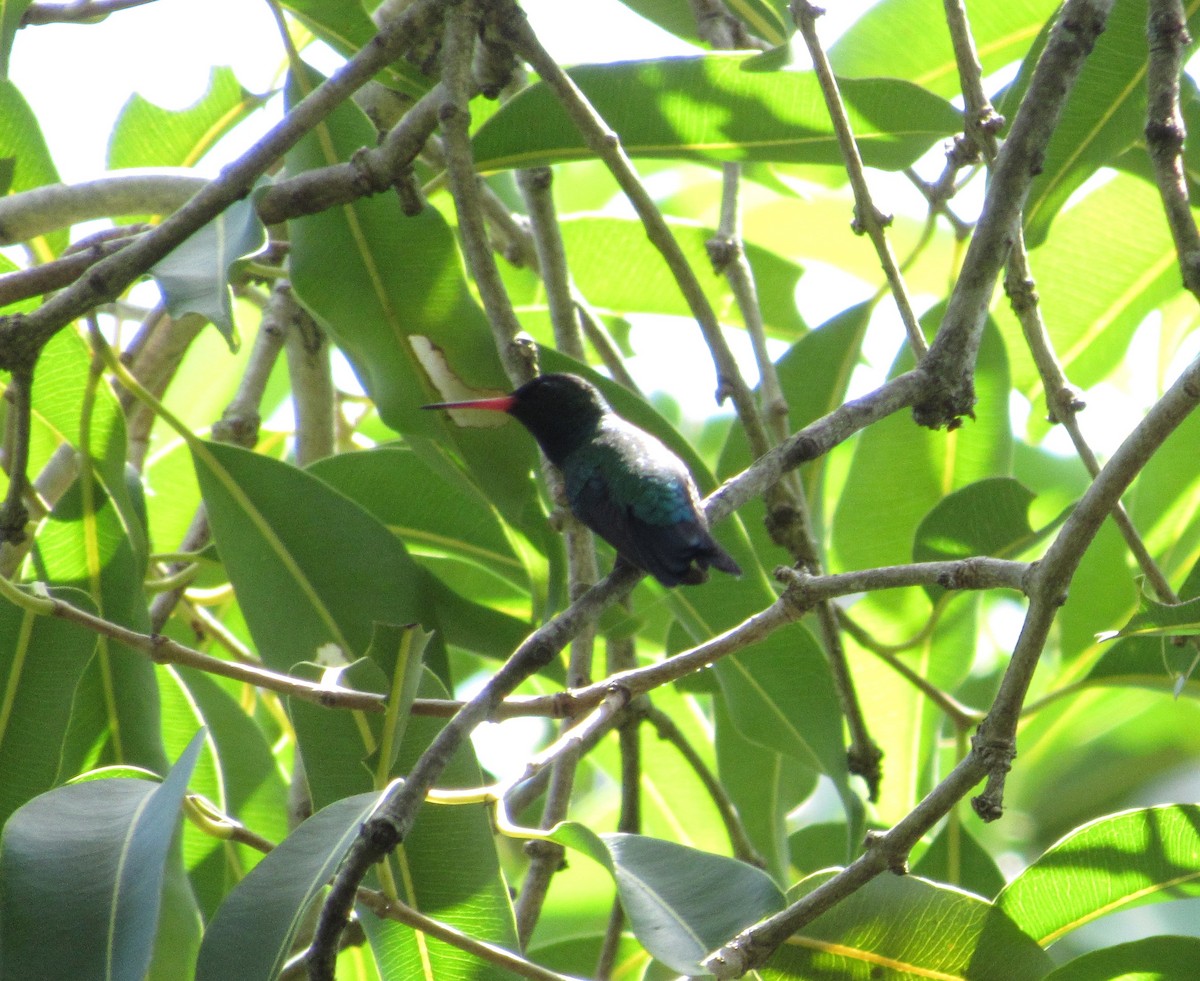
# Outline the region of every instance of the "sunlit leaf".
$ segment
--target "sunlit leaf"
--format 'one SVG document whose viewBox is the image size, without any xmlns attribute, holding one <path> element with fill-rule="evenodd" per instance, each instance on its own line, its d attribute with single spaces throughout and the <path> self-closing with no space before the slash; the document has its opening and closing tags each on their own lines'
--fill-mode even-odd
<svg viewBox="0 0 1200 981">
<path fill-rule="evenodd" d="M 1200 894 L 1200 866 L 1195 859 L 1200 852 L 1200 807 L 1193 805 L 1168 805 L 1131 811 L 1100 818 L 1075 830 L 1042 854 L 1001 892 L 996 903 L 1017 925 L 1047 947 L 1072 930 L 1117 910 Z"/>
<path fill-rule="evenodd" d="M 109 138 L 108 167 L 113 170 L 129 167 L 192 166 L 224 135 L 264 102 L 264 97 L 253 95 L 242 87 L 231 68 L 214 66 L 210 73 L 208 86 L 203 96 L 189 107 L 178 110 L 165 109 L 136 94 L 132 95 L 122 108 Z"/>
<path fill-rule="evenodd" d="M 588 66 L 572 69 L 571 76 L 609 126 L 619 134 L 624 148 L 629 155 L 717 161 L 744 160 L 841 164 L 842 158 L 817 80 L 810 72 L 765 70 L 771 65 L 740 54 L 711 54 L 705 56 Z M 911 164 L 934 143 L 961 128 L 960 116 L 947 102 L 908 83 L 892 80 L 845 80 L 842 91 L 864 162 L 877 167 L 896 170 Z M 591 158 L 592 154 L 554 96 L 543 83 L 520 92 L 480 128 L 473 141 L 478 167 L 488 171 Z"/>
<path fill-rule="evenodd" d="M 884 958 L 898 976 L 971 978 L 980 981 L 1040 981 L 1052 965 L 1048 955 L 999 909 L 973 895 L 925 881 L 915 875 L 899 876 L 884 872 L 832 909 L 797 931 L 760 971 L 764 978 L 776 981 L 822 973 L 850 978 L 867 977 Z M 788 896 L 793 901 L 830 877 L 828 873 L 820 873 L 802 881 Z"/>
</svg>

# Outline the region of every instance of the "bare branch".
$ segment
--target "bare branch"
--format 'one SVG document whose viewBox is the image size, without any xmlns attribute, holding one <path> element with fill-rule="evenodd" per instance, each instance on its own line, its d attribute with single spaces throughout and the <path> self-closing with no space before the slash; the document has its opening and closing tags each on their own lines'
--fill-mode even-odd
<svg viewBox="0 0 1200 981">
<path fill-rule="evenodd" d="M 933 428 L 958 425 L 962 416 L 971 415 L 975 399 L 973 378 L 976 356 L 997 276 L 1007 260 L 1028 191 L 1069 94 L 1110 12 L 1113 0 L 1068 0 L 1054 25 L 1007 138 L 996 158 L 983 209 L 938 334 L 923 367 L 929 371 L 929 387 L 914 407 L 914 417 L 919 424 Z"/>
</svg>

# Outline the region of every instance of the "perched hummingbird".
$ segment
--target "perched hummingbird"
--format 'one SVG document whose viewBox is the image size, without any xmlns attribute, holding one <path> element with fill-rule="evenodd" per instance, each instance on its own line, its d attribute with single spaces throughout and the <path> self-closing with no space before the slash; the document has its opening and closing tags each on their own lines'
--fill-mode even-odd
<svg viewBox="0 0 1200 981">
<path fill-rule="evenodd" d="M 616 415 L 596 387 L 574 374 L 555 373 L 538 376 L 505 397 L 425 405 L 426 409 L 469 408 L 507 412 L 524 425 L 537 441 L 546 457 L 561 470 L 571 511 L 582 522 L 610 544 L 625 561 L 652 575 L 665 587 L 705 582 L 709 564 L 732 575 L 742 574 L 738 564 L 711 536 L 696 486 L 685 464 L 656 438 Z"/>
</svg>

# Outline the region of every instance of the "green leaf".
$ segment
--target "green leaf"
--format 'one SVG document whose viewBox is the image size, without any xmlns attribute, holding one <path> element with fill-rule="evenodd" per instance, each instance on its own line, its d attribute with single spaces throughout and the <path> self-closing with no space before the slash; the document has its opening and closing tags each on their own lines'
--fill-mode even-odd
<svg viewBox="0 0 1200 981">
<path fill-rule="evenodd" d="M 529 632 L 529 622 L 505 612 L 516 604 L 518 609 L 528 606 L 530 574 L 514 548 L 513 538 L 479 488 L 452 467 L 430 455 L 420 455 L 390 446 L 364 452 L 340 454 L 314 463 L 308 470 L 365 508 L 416 553 L 440 550 L 461 560 L 443 571 L 442 565 L 431 565 L 439 578 L 429 577 L 431 599 L 443 624 L 453 624 L 448 639 L 459 646 L 498 658 L 506 658 Z"/>
<path fill-rule="evenodd" d="M 860 304 L 850 308 L 801 338 L 776 362 L 777 375 L 789 408 L 789 426 L 795 432 L 832 411 L 844 402 L 851 375 L 860 358 L 860 349 L 871 312 L 870 304 Z M 807 465 L 800 474 L 816 528 L 827 524 L 823 477 L 828 462 L 825 457 Z M 741 472 L 752 462 L 748 443 L 741 426 L 733 426 L 716 470 L 720 479 L 727 479 Z M 765 529 L 766 507 L 760 498 L 755 498 L 738 510 L 758 555 L 773 555 L 777 548 Z"/>
<path fill-rule="evenodd" d="M 565 250 L 570 260 L 574 282 L 595 308 L 623 313 L 657 313 L 687 317 L 692 314 L 660 253 L 648 239 L 639 221 L 602 215 L 591 215 L 566 219 L 561 224 Z M 794 291 L 803 270 L 799 265 L 775 253 L 746 242 L 744 249 L 753 270 L 762 305 L 761 312 L 768 330 L 791 339 L 805 332 L 806 327 L 795 306 Z M 698 277 L 717 315 L 724 322 L 740 325 L 742 321 L 725 277 L 711 274 L 711 263 L 704 245 L 716 232 L 700 224 L 670 218 L 672 233 Z"/>
<path fill-rule="evenodd" d="M 817 785 L 817 771 L 784 754 L 771 750 L 743 735 L 731 718 L 723 698 L 716 698 L 712 706 L 715 723 L 715 747 L 720 781 L 736 807 L 747 834 L 765 863 L 766 870 L 778 881 L 786 881 L 790 873 L 787 828 L 787 817 L 797 803 L 809 797 Z M 847 830 L 845 824 L 837 824 L 836 829 L 838 844 L 834 863 L 821 863 L 818 867 L 847 861 Z"/>
<path fill-rule="evenodd" d="M 378 754 L 384 725 L 382 714 L 357 711 L 331 711 L 306 700 L 289 698 L 287 704 L 304 767 L 306 788 L 313 807 L 318 810 L 339 799 L 382 789 L 386 782 L 376 779 L 376 771 L 369 761 Z M 289 674 L 314 683 L 338 684 L 382 694 L 386 691 L 387 679 L 373 661 L 363 658 L 347 666 L 329 667 L 306 663 L 294 666 Z"/>
<path fill-rule="evenodd" d="M 770 64 L 743 54 L 714 53 L 703 56 L 582 66 L 569 73 L 609 126 L 619 134 L 625 151 L 634 156 L 716 161 L 739 160 L 841 164 L 842 158 L 816 78 L 811 72 L 762 70 Z M 962 128 L 960 115 L 948 102 L 908 83 L 882 79 L 845 80 L 842 92 L 863 159 L 868 165 L 896 171 L 911 164 L 933 144 Z M 478 168 L 489 171 L 592 158 L 592 154 L 544 82 L 521 91 L 480 127 L 473 140 Z"/>
<path fill-rule="evenodd" d="M 375 807 L 379 794 L 366 793 L 336 801 L 309 818 L 268 854 L 231 892 L 206 928 L 197 965 L 196 981 L 227 981 L 233 977 L 244 981 L 274 981 L 291 952 L 296 933 L 307 921 L 305 915 L 357 837 L 360 825 Z"/>
<path fill-rule="evenodd" d="M 912 873 L 921 877 L 965 889 L 987 899 L 995 897 L 1005 885 L 1005 879 L 992 857 L 963 823 L 951 817 L 936 834 L 932 842 L 912 867 Z"/>
<path fill-rule="evenodd" d="M 394 194 L 357 199 L 354 203 L 290 221 L 290 272 L 295 294 L 341 347 L 387 426 L 406 435 L 419 453 L 439 454 L 445 451 L 416 437 L 446 441 L 467 461 L 490 499 L 517 525 L 528 520 L 533 488 L 528 476 L 535 464 L 534 445 L 514 428 L 457 426 L 442 413 L 420 411 L 421 404 L 457 397 L 438 384 L 506 391 L 511 387 L 500 365 L 488 322 L 467 284 L 454 235 L 439 212 L 428 206 L 415 216 L 405 216 Z M 350 159 L 363 146 L 375 143 L 374 128 L 352 102 L 345 102 L 285 157 L 290 175 Z M 293 77 L 287 89 L 290 106 L 320 78 L 310 70 L 301 84 Z"/>
<path fill-rule="evenodd" d="M 1018 926 L 1047 947 L 1075 928 L 1118 910 L 1200 894 L 1200 870 L 1195 857 L 1200 848 L 1200 807 L 1193 805 L 1168 805 L 1119 813 L 1104 817 L 1078 828 L 1043 853 L 1001 892 L 996 902 Z"/>
<path fill-rule="evenodd" d="M 759 869 L 735 860 L 640 835 L 628 834 L 597 835 L 581 824 L 573 822 L 557 826 L 551 837 L 557 842 L 585 854 L 608 869 L 616 883 L 622 906 L 636 936 L 653 956 L 679 973 L 690 975 L 707 974 L 700 962 L 711 952 L 745 928 L 783 908 L 784 897 L 771 878 Z"/>
<path fill-rule="evenodd" d="M 1073 193 L 1101 167 L 1112 163 L 1129 148 L 1143 139 L 1146 111 L 1146 8 L 1134 3 L 1118 3 L 1112 6 L 1104 29 L 1085 63 L 1047 148 L 1025 204 L 1026 237 L 1031 246 L 1041 243 L 1051 224 Z M 1021 73 L 999 105 L 999 111 L 1011 120 L 1026 91 L 1035 64 L 1043 51 L 1047 32 L 1043 32 L 1027 55 Z M 1193 0 L 1185 5 L 1191 33 L 1195 35 L 1199 5 Z"/>
<path fill-rule="evenodd" d="M 1164 572 L 1170 579 L 1186 570 L 1190 579 L 1196 575 L 1196 563 L 1200 548 L 1200 487 L 1195 467 L 1194 449 L 1200 436 L 1200 415 L 1193 413 L 1176 428 L 1142 470 L 1130 493 L 1124 499 L 1131 519 Z M 1197 595 L 1186 586 L 1179 591 L 1182 598 L 1189 599 Z"/>
<path fill-rule="evenodd" d="M 884 0 L 867 10 L 830 49 L 829 58 L 839 76 L 860 77 L 886 76 L 906 79 L 948 99 L 961 92 L 961 83 L 943 10 L 922 0 Z M 985 77 L 1024 57 L 1032 40 L 1058 8 L 1058 0 L 1014 0 L 1010 2 L 977 4 L 970 9 L 970 28 Z"/>
<path fill-rule="evenodd" d="M 759 972 L 766 981 L 782 981 L 799 977 L 831 977 L 866 980 L 875 977 L 881 962 L 897 977 L 969 978 L 973 981 L 1041 981 L 1052 965 L 1049 957 L 1000 910 L 977 897 L 909 875 L 901 876 L 883 873 L 793 935 Z M 793 901 L 830 877 L 832 873 L 819 873 L 804 880 L 788 894 Z"/>
<path fill-rule="evenodd" d="M 4 600 L 0 600 L 0 772 L 6 776 L 0 782 L 0 826 L 22 804 L 56 785 L 63 743 L 77 685 L 96 646 L 96 634 L 58 618 L 36 616 Z M 52 595 L 81 609 L 95 612 L 89 597 L 78 590 L 53 590 Z"/>
<path fill-rule="evenodd" d="M 977 556 L 1012 558 L 1030 548 L 1048 535 L 1058 521 L 1036 532 L 1029 526 L 1028 509 L 1036 495 L 1018 481 L 1008 477 L 992 477 L 970 484 L 946 496 L 933 507 L 917 528 L 913 549 L 913 561 L 918 562 L 948 561 Z M 942 586 L 926 586 L 926 592 L 935 601 L 947 592 Z"/>
<path fill-rule="evenodd" d="M 423 673 L 423 653 L 432 635 L 413 625 L 404 626 L 376 623 L 367 655 L 379 668 L 387 680 L 387 710 L 382 728 L 383 734 L 379 755 L 384 759 L 375 761 L 377 781 L 391 773 L 399 751 L 411 710 Z"/>
<path fill-rule="evenodd" d="M 15 167 L 8 193 L 15 194 L 38 187 L 59 182 L 59 177 L 36 116 L 17 87 L 9 80 L 0 80 L 0 158 L 14 158 Z M 47 239 L 54 253 L 60 252 L 68 243 L 68 231 L 64 228 L 49 235 Z M 0 237 L 0 244 L 16 244 Z M 7 5 L 2 13 L 6 16 L 12 7 Z"/>
<path fill-rule="evenodd" d="M 281 840 L 288 833 L 287 789 L 264 730 L 237 700 L 238 686 L 193 668 L 173 666 L 166 669 L 171 679 L 163 684 L 164 737 L 170 753 L 181 735 L 201 724 L 209 731 L 208 752 L 201 755 L 189 786 L 192 793 L 202 795 L 220 810 L 268 839 Z M 189 881 L 205 917 L 211 917 L 231 887 L 261 859 L 261 853 L 251 847 L 216 838 L 187 822 L 184 826 L 184 855 Z"/>
<path fill-rule="evenodd" d="M 315 659 L 320 646 L 334 643 L 348 662 L 362 655 L 369 646 L 374 623 L 421 623 L 431 629 L 437 626 L 436 610 L 429 597 L 429 577 L 413 562 L 400 543 L 374 517 L 312 475 L 287 464 L 229 445 L 196 441 L 191 450 L 214 538 L 261 657 L 272 669 L 286 671 L 299 660 Z"/>
<path fill-rule="evenodd" d="M 235 203 L 194 234 L 152 267 L 150 271 L 158 283 L 170 315 L 177 319 L 188 313 L 198 314 L 213 322 L 221 331 L 233 351 L 239 343 L 233 318 L 233 307 L 229 281 L 231 269 L 239 260 L 260 250 L 266 241 L 266 229 L 259 220 L 252 198 L 248 198 Z"/>
<path fill-rule="evenodd" d="M 110 170 L 134 167 L 191 167 L 207 153 L 219 140 L 265 101 L 264 97 L 251 94 L 241 86 L 231 68 L 223 66 L 211 68 L 207 90 L 203 96 L 189 107 L 179 110 L 164 109 L 135 93 L 124 104 L 110 134 L 107 165 Z"/>
<path fill-rule="evenodd" d="M 39 531 L 31 558 L 34 577 L 55 586 L 72 587 L 87 593 L 99 616 L 142 633 L 149 632 L 149 618 L 144 588 L 145 558 L 136 554 L 127 526 L 102 487 L 87 476 L 88 486 L 78 479 L 59 501 Z M 103 743 L 103 762 L 137 764 L 155 772 L 165 772 L 167 766 L 161 743 L 158 688 L 154 665 L 145 654 L 100 636 L 95 660 L 77 687 L 71 721 L 72 731 L 64 748 L 63 773 L 73 775 L 81 757 L 76 754 Z"/>
<path fill-rule="evenodd" d="M 918 528 L 913 550 L 913 561 L 924 562 L 963 558 L 974 555 L 1001 556 L 1017 554 L 1037 540 L 1029 525 L 1028 508 L 1036 495 L 1011 477 L 995 477 L 977 481 L 946 496 L 927 514 Z"/>
<path fill-rule="evenodd" d="M 59 787 L 30 801 L 10 818 L 0 842 L 0 974 L 49 981 L 85 978 L 143 978 L 151 961 L 168 851 L 177 826 L 181 802 L 205 736 L 200 731 L 160 785 L 141 780 L 109 779 Z"/>
<path fill-rule="evenodd" d="M 1047 976 L 1046 981 L 1136 981 L 1158 979 L 1188 978 L 1195 970 L 1196 963 L 1200 963 L 1200 938 L 1189 936 L 1154 936 L 1091 951 L 1063 964 Z"/>
</svg>

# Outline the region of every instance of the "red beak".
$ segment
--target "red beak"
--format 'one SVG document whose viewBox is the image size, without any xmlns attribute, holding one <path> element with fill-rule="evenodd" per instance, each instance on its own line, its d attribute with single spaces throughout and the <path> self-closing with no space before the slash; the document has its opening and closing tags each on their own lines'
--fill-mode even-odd
<svg viewBox="0 0 1200 981">
<path fill-rule="evenodd" d="M 476 409 L 506 412 L 515 404 L 515 398 L 510 395 L 494 398 L 430 404 L 421 406 L 422 409 Z"/>
</svg>

